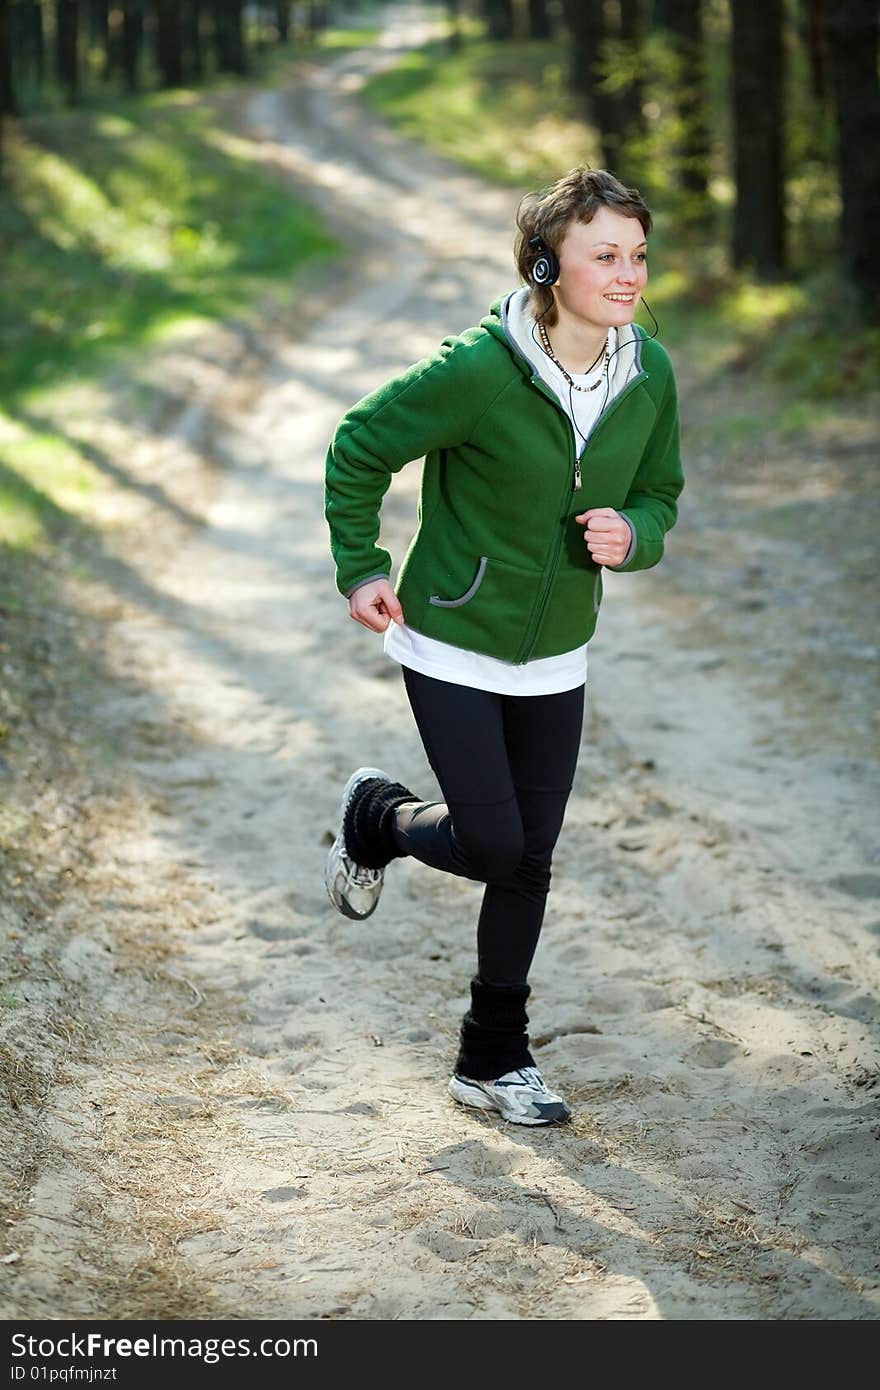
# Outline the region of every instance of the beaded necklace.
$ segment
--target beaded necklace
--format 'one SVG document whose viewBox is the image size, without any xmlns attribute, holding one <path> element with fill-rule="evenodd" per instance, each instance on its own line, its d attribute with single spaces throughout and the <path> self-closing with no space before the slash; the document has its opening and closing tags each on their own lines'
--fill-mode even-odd
<svg viewBox="0 0 880 1390">
<path fill-rule="evenodd" d="M 601 383 L 607 372 L 610 358 L 610 354 L 607 336 L 604 348 L 604 362 L 602 371 L 594 384 L 588 386 L 578 385 L 553 352 L 546 329 L 540 320 L 538 325 L 544 351 L 551 359 L 560 371 L 571 388 L 581 392 L 590 392 L 595 390 Z M 593 363 L 588 371 L 592 370 Z"/>
</svg>

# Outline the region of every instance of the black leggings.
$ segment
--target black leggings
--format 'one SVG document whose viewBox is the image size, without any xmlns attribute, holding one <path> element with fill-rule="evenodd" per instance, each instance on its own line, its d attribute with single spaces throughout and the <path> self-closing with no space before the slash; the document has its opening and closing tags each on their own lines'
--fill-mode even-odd
<svg viewBox="0 0 880 1390">
<path fill-rule="evenodd" d="M 471 1012 L 474 1036 L 483 1032 L 479 1047 L 463 1045 L 457 1069 L 486 1078 L 531 1062 L 523 1026 L 527 979 L 540 933 L 551 876 L 551 863 L 573 780 L 581 738 L 585 685 L 557 694 L 534 696 L 503 695 L 443 681 L 403 667 L 405 687 L 426 753 L 444 797 L 444 802 L 409 802 L 396 809 L 391 825 L 398 852 L 442 870 L 486 883 L 477 929 L 478 969 Z"/>
</svg>

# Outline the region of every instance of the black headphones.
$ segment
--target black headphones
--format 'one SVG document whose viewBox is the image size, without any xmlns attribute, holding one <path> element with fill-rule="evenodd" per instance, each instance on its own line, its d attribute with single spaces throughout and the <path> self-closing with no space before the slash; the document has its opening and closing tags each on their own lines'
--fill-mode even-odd
<svg viewBox="0 0 880 1390">
<path fill-rule="evenodd" d="M 529 239 L 528 245 L 534 248 L 537 254 L 531 270 L 532 284 L 543 287 L 555 284 L 560 277 L 560 266 L 557 256 L 546 244 L 541 236 L 536 234 Z M 576 432 L 586 446 L 587 438 L 582 434 L 575 421 L 573 399 L 573 384 L 569 385 L 570 416 Z M 642 297 L 641 302 L 648 311 L 655 323 L 655 329 L 650 335 L 646 335 L 647 340 L 655 338 L 659 335 L 659 324 L 646 300 Z M 549 305 L 532 325 L 531 334 L 532 340 L 540 347 L 534 334 L 538 324 L 553 305 Z M 602 410 L 607 402 L 610 386 L 610 374 L 606 368 L 605 377 L 605 393 Z M 611 354 L 611 358 L 623 349 L 625 344 L 619 344 Z"/>
<path fill-rule="evenodd" d="M 531 277 L 534 284 L 541 287 L 555 284 L 559 280 L 560 268 L 558 259 L 554 252 L 548 247 L 540 235 L 534 235 L 529 240 L 529 246 L 535 248 L 538 253 L 531 270 Z"/>
</svg>

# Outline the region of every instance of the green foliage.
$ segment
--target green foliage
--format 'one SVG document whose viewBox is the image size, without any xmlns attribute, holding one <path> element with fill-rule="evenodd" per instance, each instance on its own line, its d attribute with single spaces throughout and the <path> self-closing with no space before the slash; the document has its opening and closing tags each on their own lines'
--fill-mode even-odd
<svg viewBox="0 0 880 1390">
<path fill-rule="evenodd" d="M 186 71 L 184 85 L 197 84 L 200 89 L 221 90 L 257 80 L 263 84 L 282 72 L 289 74 L 291 61 L 304 58 L 317 62 L 337 56 L 342 50 L 360 48 L 375 42 L 381 31 L 382 4 L 365 2 L 346 6 L 346 28 L 331 26 L 310 32 L 305 26 L 305 6 L 293 5 L 288 43 L 280 44 L 271 6 L 245 5 L 244 28 L 245 78 L 220 69 L 207 5 L 202 6 L 203 17 L 200 49 L 202 69 L 201 79 Z M 119 41 L 120 6 L 115 4 L 117 34 L 110 65 L 104 44 L 92 33 L 86 19 L 86 4 L 81 2 L 78 45 L 79 64 L 78 107 L 104 106 L 127 98 Z M 44 4 L 45 59 L 40 78 L 27 51 L 19 45 L 13 51 L 13 83 L 17 111 L 27 117 L 40 112 L 62 112 L 69 109 L 68 94 L 57 73 L 57 65 L 53 61 L 54 31 L 51 5 Z M 147 94 L 164 86 L 156 61 L 156 51 L 148 29 L 141 42 L 137 64 L 138 91 Z M 191 63 L 189 48 L 185 44 L 184 62 Z"/>
<path fill-rule="evenodd" d="M 381 32 L 379 28 L 365 25 L 364 27 L 330 28 L 320 31 L 316 36 L 315 42 L 318 50 L 328 51 L 336 55 L 342 50 L 361 48 L 376 42 Z"/>
<path fill-rule="evenodd" d="M 435 42 L 406 55 L 397 66 L 371 79 L 363 90 L 366 102 L 392 122 L 402 133 L 428 144 L 496 182 L 512 184 L 539 184 L 557 177 L 560 168 L 598 160 L 598 147 L 594 134 L 578 120 L 567 87 L 567 56 L 562 45 L 537 42 L 508 42 L 496 44 L 477 39 L 452 56 L 445 42 Z"/>
<path fill-rule="evenodd" d="M 271 284 L 287 291 L 296 268 L 311 257 L 326 256 L 337 249 L 312 212 L 297 202 L 254 163 L 249 145 L 224 137 L 210 109 L 184 90 L 120 104 L 117 113 L 94 111 L 36 118 L 8 144 L 8 184 L 0 194 L 0 243 L 5 291 L 0 317 L 0 400 L 8 407 L 31 391 L 72 372 L 83 373 L 110 348 L 131 347 L 183 319 L 213 318 L 243 305 Z"/>
<path fill-rule="evenodd" d="M 651 202 L 656 224 L 651 239 L 649 300 L 662 320 L 662 337 L 671 347 L 700 344 L 701 361 L 717 370 L 746 368 L 764 373 L 814 402 L 863 393 L 875 383 L 880 355 L 877 331 L 863 327 L 862 309 L 843 275 L 836 246 L 839 208 L 830 112 L 817 108 L 809 94 L 804 49 L 789 34 L 788 107 L 790 170 L 786 192 L 793 280 L 778 286 L 759 284 L 731 269 L 727 252 L 734 189 L 730 166 L 729 57 L 729 12 L 722 0 L 708 0 L 706 7 L 706 87 L 710 129 L 707 156 L 708 198 L 698 200 L 677 184 L 676 155 L 688 136 L 687 119 L 675 98 L 681 60 L 660 30 L 646 35 L 640 68 L 625 45 L 609 41 L 604 55 L 605 89 L 617 92 L 634 77 L 643 79 L 645 129 L 627 142 L 628 162 L 646 172 L 641 188 Z M 577 163 L 601 163 L 597 132 L 579 117 L 568 89 L 568 46 L 549 42 L 491 42 L 478 38 L 452 56 L 444 43 L 431 43 L 367 83 L 365 99 L 403 132 L 495 181 L 525 189 L 546 184 Z M 841 342 L 841 324 L 849 326 L 845 344 Z M 645 312 L 639 321 L 653 326 Z"/>
<path fill-rule="evenodd" d="M 31 549 L 68 531 L 78 515 L 85 515 L 96 484 L 95 472 L 81 456 L 63 440 L 44 431 L 22 431 L 12 434 L 8 441 L 0 435 L 0 546 L 15 549 Z"/>
<path fill-rule="evenodd" d="M 57 436 L 49 423 L 66 382 L 84 383 L 118 357 L 189 324 L 241 313 L 270 293 L 276 306 L 295 303 L 300 269 L 323 261 L 340 250 L 314 215 L 255 163 L 256 147 L 225 132 L 212 106 L 185 90 L 117 103 L 116 108 L 41 115 L 20 126 L 6 148 L 7 185 L 0 191 L 0 259 L 4 268 L 4 292 L 0 306 L 0 551 L 45 549 L 85 523 L 100 479 L 95 468 L 72 443 Z"/>
</svg>

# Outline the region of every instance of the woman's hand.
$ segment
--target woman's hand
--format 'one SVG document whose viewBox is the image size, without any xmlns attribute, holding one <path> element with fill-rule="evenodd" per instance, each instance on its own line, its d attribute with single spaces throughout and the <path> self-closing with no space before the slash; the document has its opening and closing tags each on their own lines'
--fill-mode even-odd
<svg viewBox="0 0 880 1390">
<path fill-rule="evenodd" d="M 378 579 L 369 581 L 355 589 L 349 597 L 350 616 L 369 629 L 378 632 L 384 631 L 392 620 L 400 623 L 404 622 L 403 612 L 394 589 L 388 580 Z"/>
<path fill-rule="evenodd" d="M 631 544 L 632 534 L 629 524 L 618 512 L 609 507 L 588 509 L 574 518 L 576 522 L 586 525 L 584 537 L 592 558 L 597 564 L 613 566 L 623 563 Z"/>
</svg>

